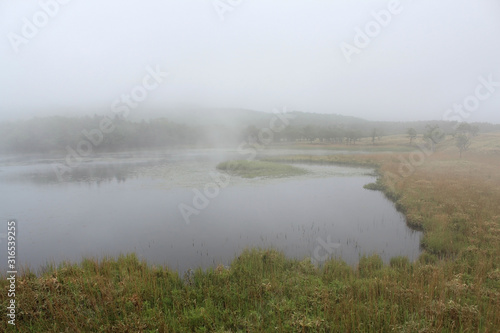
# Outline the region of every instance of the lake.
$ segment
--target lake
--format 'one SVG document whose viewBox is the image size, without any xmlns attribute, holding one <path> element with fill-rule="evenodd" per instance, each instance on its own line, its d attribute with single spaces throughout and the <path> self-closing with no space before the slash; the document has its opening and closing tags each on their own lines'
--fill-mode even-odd
<svg viewBox="0 0 500 333">
<path fill-rule="evenodd" d="M 83 256 L 98 257 L 134 252 L 151 264 L 166 265 L 181 272 L 191 268 L 207 268 L 221 263 L 226 265 L 246 247 L 274 248 L 282 251 L 288 256 L 298 258 L 310 257 L 319 264 L 329 256 L 338 257 L 355 266 L 361 254 L 379 253 L 386 263 L 391 257 L 402 255 L 414 260 L 419 256 L 421 232 L 408 229 L 404 217 L 382 193 L 364 189 L 363 185 L 375 181 L 374 170 L 323 165 L 297 165 L 309 171 L 306 175 L 276 179 L 248 179 L 232 176 L 229 180 L 215 168 L 218 163 L 227 159 L 242 158 L 236 152 L 220 149 L 204 150 L 177 150 L 160 152 L 124 153 L 107 154 L 88 159 L 65 173 L 61 181 L 53 169 L 54 163 L 62 162 L 59 158 L 5 156 L 0 159 L 0 220 L 17 219 L 17 263 L 37 269 L 48 262 L 79 261 Z M 0 246 L 6 247 L 7 222 L 0 228 Z M 6 252 L 0 251 L 1 271 L 6 271 Z M 270 155 L 289 153 L 281 151 L 264 151 Z M 333 154 L 327 151 L 314 151 L 313 154 Z M 304 153 L 296 150 L 291 153 Z"/>
</svg>

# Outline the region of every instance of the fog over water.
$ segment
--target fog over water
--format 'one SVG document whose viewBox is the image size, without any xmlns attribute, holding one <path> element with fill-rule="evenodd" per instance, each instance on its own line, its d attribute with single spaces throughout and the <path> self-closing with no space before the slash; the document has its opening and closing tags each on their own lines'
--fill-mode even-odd
<svg viewBox="0 0 500 333">
<path fill-rule="evenodd" d="M 498 263 L 500 251 L 500 0 L 0 0 L 0 276 L 1 332 L 496 332 L 500 326 L 500 273 Z"/>
<path fill-rule="evenodd" d="M 321 264 L 328 256 L 338 257 L 353 265 L 357 263 L 360 255 L 378 253 L 386 263 L 394 256 L 403 255 L 414 261 L 419 254 L 421 233 L 408 228 L 403 217 L 381 193 L 363 189 L 363 185 L 374 181 L 373 170 L 368 169 L 313 165 L 297 165 L 309 171 L 306 175 L 282 179 L 247 179 L 234 176 L 219 190 L 219 194 L 209 199 L 208 205 L 186 219 L 179 209 L 179 203 L 195 207 L 196 189 L 205 194 L 205 186 L 214 182 L 211 176 L 218 162 L 239 156 L 236 152 L 198 150 L 149 155 L 120 154 L 91 160 L 75 170 L 66 181 L 60 182 L 54 175 L 48 159 L 28 159 L 1 163 L 0 182 L 3 190 L 0 196 L 0 219 L 7 220 L 15 217 L 18 222 L 19 264 L 37 269 L 48 262 L 77 261 L 86 256 L 98 258 L 132 252 L 152 264 L 166 265 L 181 272 L 199 267 L 206 268 L 222 263 L 226 265 L 246 247 L 275 248 L 294 258 L 301 259 L 309 257 Z M 0 261 L 7 255 L 2 250 Z"/>
<path fill-rule="evenodd" d="M 386 262 L 393 256 L 404 255 L 413 260 L 420 254 L 421 232 L 409 229 L 404 217 L 382 193 L 362 187 L 377 180 L 376 170 L 312 164 L 267 165 L 259 159 L 289 155 L 397 154 L 408 151 L 427 158 L 442 141 L 449 151 L 458 147 L 454 140 L 462 138 L 461 155 L 477 135 L 500 130 L 500 4 L 497 0 L 387 1 L 212 0 L 86 1 L 50 0 L 0 1 L 0 164 L 0 220 L 16 219 L 20 225 L 20 262 L 37 267 L 47 261 L 78 260 L 82 255 L 99 256 L 133 252 L 155 264 L 166 264 L 181 270 L 228 262 L 246 247 L 274 247 L 295 258 L 310 257 L 318 261 L 317 249 L 355 265 L 361 254 L 379 253 Z M 232 159 L 263 163 L 270 174 L 264 176 L 247 166 L 248 175 L 231 175 L 229 183 L 219 183 L 229 174 L 217 168 L 219 163 Z M 495 152 L 496 146 L 483 147 Z"/>
</svg>

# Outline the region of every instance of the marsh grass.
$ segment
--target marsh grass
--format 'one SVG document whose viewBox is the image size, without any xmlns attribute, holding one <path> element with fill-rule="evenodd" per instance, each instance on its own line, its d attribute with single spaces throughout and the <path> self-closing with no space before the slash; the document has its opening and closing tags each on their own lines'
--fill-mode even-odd
<svg viewBox="0 0 500 333">
<path fill-rule="evenodd" d="M 244 178 L 253 178 L 260 177 L 277 178 L 301 175 L 307 173 L 307 171 L 298 167 L 281 163 L 256 160 L 252 161 L 244 160 L 232 160 L 217 164 L 217 169 L 227 172 L 227 173 L 240 176 Z"/>
<path fill-rule="evenodd" d="M 418 224 L 425 233 L 421 243 L 426 249 L 415 263 L 401 257 L 392 258 L 389 265 L 383 265 L 379 255 L 361 257 L 358 267 L 353 268 L 338 259 L 331 259 L 319 267 L 312 265 L 309 259 L 297 260 L 287 258 L 280 252 L 263 249 L 247 249 L 235 258 L 228 269 L 221 265 L 206 271 L 197 270 L 181 278 L 178 273 L 163 267 L 149 266 L 132 255 L 111 259 L 86 259 L 79 263 L 48 267 L 39 276 L 26 271 L 18 279 L 16 299 L 18 306 L 17 328 L 10 327 L 4 319 L 0 323 L 0 331 L 13 332 L 342 332 L 496 332 L 500 326 L 500 172 L 500 156 L 480 150 L 469 151 L 461 161 L 455 152 L 444 149 L 431 155 L 409 177 L 398 176 L 399 160 L 392 154 L 350 155 L 331 157 L 279 157 L 287 161 L 375 165 L 380 175 L 378 186 L 414 224 Z M 0 306 L 5 309 L 7 302 L 7 281 L 3 276 L 0 280 Z M 481 137 L 483 147 L 496 147 Z"/>
<path fill-rule="evenodd" d="M 422 263 L 411 263 L 401 258 L 391 260 L 391 266 L 384 266 L 379 256 L 362 257 L 356 269 L 338 260 L 329 260 L 320 267 L 313 266 L 309 260 L 293 260 L 274 250 L 248 249 L 235 258 L 228 269 L 221 265 L 206 271 L 197 270 L 182 277 L 175 272 L 162 267 L 149 266 L 134 255 L 122 256 L 116 259 L 87 259 L 76 265 L 64 264 L 39 276 L 27 273 L 19 278 L 17 299 L 18 305 L 17 332 L 236 332 L 240 331 L 295 332 L 381 332 L 400 331 L 415 332 L 414 325 L 427 332 L 493 331 L 496 323 L 494 306 L 498 307 L 493 281 L 498 281 L 498 270 L 490 272 L 490 286 L 480 286 L 475 276 L 469 273 L 455 273 L 443 260 L 433 265 Z M 4 321 L 0 326 L 3 331 L 14 332 Z M 3 294 L 1 301 L 3 307 L 6 301 Z"/>
</svg>

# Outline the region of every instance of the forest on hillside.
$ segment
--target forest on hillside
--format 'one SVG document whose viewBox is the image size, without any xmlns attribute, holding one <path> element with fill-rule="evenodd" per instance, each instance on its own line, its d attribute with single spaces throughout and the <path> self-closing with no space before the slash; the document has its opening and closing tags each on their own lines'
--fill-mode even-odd
<svg viewBox="0 0 500 333">
<path fill-rule="evenodd" d="M 155 149 L 173 147 L 198 147 L 233 146 L 243 142 L 258 142 L 263 139 L 260 135 L 265 123 L 261 117 L 254 122 L 247 119 L 241 123 L 200 125 L 175 122 L 165 118 L 132 121 L 116 115 L 112 118 L 100 115 L 73 117 L 52 116 L 12 122 L 0 122 L 0 153 L 50 153 L 67 152 L 68 146 L 96 152 L 119 151 L 141 149 Z M 343 144 L 354 144 L 363 138 L 370 138 L 373 142 L 381 140 L 385 135 L 404 134 L 414 138 L 424 137 L 430 128 L 437 129 L 445 134 L 453 135 L 457 128 L 458 123 L 442 122 L 424 122 L 402 123 L 360 121 L 339 122 L 335 115 L 331 116 L 313 114 L 295 113 L 293 120 L 286 126 L 272 132 L 272 137 L 266 140 L 276 143 L 309 142 L 319 142 Z M 474 133 L 500 130 L 500 125 L 484 124 L 473 124 Z"/>
</svg>

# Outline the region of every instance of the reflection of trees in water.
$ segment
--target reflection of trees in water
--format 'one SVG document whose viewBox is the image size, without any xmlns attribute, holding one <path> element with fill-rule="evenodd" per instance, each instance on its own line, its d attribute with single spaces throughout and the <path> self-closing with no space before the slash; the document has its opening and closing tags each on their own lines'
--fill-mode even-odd
<svg viewBox="0 0 500 333">
<path fill-rule="evenodd" d="M 103 182 L 109 182 L 115 180 L 119 183 L 125 182 L 128 179 L 137 177 L 135 170 L 136 170 L 137 166 L 130 165 L 124 164 L 103 164 L 101 165 L 92 165 L 89 167 L 86 166 L 77 168 L 75 170 L 71 175 L 71 181 L 80 182 L 89 182 L 99 184 Z"/>
<path fill-rule="evenodd" d="M 82 164 L 76 167 L 66 170 L 62 177 L 62 182 L 80 182 L 93 183 L 98 184 L 115 181 L 121 184 L 129 179 L 138 178 L 141 173 L 141 169 L 166 163 L 163 161 L 143 161 L 145 162 L 125 163 L 102 163 Z M 22 173 L 14 178 L 8 178 L 12 181 L 25 181 L 37 184 L 48 184 L 61 182 L 56 173 L 52 168 L 41 171 Z"/>
</svg>

